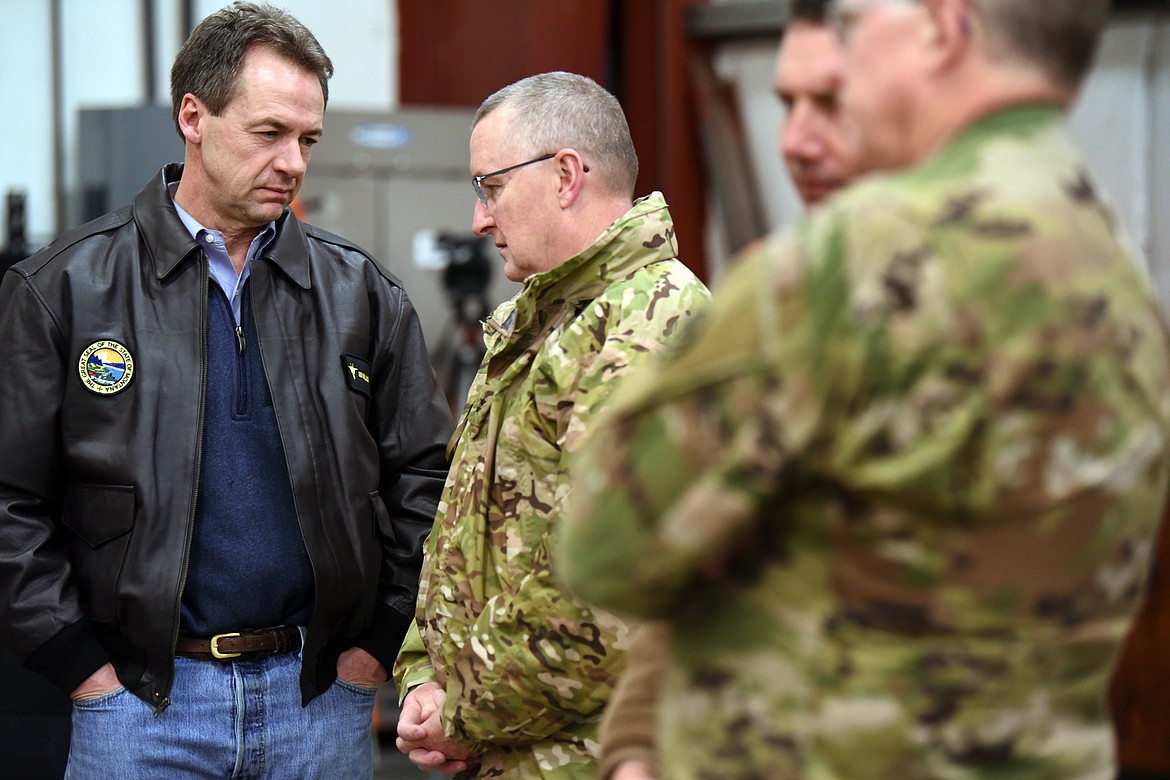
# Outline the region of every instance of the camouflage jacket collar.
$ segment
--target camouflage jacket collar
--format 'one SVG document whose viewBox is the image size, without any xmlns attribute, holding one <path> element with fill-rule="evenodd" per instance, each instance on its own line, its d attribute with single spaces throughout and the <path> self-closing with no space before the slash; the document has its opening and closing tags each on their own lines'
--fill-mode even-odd
<svg viewBox="0 0 1170 780">
<path fill-rule="evenodd" d="M 1014 137 L 1022 141 L 1033 138 L 1042 133 L 1046 133 L 1062 123 L 1064 115 L 1059 107 L 1045 103 L 1023 103 L 999 108 L 984 114 L 956 133 L 920 165 L 912 167 L 896 177 L 907 181 L 930 180 L 947 171 L 962 170 L 974 170 L 979 164 L 988 143 Z"/>
<path fill-rule="evenodd" d="M 656 191 L 635 201 L 631 209 L 618 219 L 588 248 L 552 269 L 529 278 L 518 295 L 499 306 L 487 321 L 485 331 L 489 352 L 494 352 L 500 339 L 509 340 L 513 334 L 529 331 L 544 309 L 593 300 L 615 281 L 626 277 L 642 267 L 676 257 L 677 247 L 673 222 L 663 195 Z"/>
</svg>

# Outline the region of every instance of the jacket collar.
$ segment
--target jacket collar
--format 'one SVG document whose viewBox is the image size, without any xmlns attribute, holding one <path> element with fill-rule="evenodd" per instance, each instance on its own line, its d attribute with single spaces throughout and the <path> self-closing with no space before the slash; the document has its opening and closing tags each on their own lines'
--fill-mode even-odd
<svg viewBox="0 0 1170 780">
<path fill-rule="evenodd" d="M 134 198 L 132 206 L 133 218 L 143 236 L 157 279 L 165 279 L 183 264 L 199 257 L 199 247 L 179 218 L 166 185 L 181 178 L 183 166 L 179 164 L 168 164 Z M 260 258 L 271 263 L 302 288 L 310 289 L 309 252 L 308 239 L 303 226 L 287 207 L 276 223 L 276 237 L 264 251 Z"/>
<path fill-rule="evenodd" d="M 588 248 L 550 270 L 529 277 L 520 293 L 497 309 L 488 322 L 494 321 L 493 328 L 511 332 L 528 327 L 541 310 L 569 302 L 591 301 L 601 294 L 616 281 L 623 279 L 642 267 L 676 257 L 677 247 L 672 219 L 663 195 L 656 191 L 635 201 L 630 210 L 620 217 Z"/>
</svg>

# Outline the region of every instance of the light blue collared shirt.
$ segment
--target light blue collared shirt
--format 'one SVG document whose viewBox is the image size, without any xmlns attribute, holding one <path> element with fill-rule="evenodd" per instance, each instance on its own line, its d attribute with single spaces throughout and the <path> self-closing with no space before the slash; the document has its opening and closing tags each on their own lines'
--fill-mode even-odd
<svg viewBox="0 0 1170 780">
<path fill-rule="evenodd" d="M 178 215 L 190 234 L 201 245 L 209 260 L 209 276 L 224 293 L 230 303 L 236 324 L 241 325 L 241 298 L 245 283 L 250 275 L 251 261 L 264 250 L 275 237 L 275 221 L 268 223 L 257 235 L 250 244 L 242 271 L 238 275 L 227 251 L 223 232 L 205 228 L 173 199 L 179 182 L 169 182 L 168 187 Z"/>
</svg>

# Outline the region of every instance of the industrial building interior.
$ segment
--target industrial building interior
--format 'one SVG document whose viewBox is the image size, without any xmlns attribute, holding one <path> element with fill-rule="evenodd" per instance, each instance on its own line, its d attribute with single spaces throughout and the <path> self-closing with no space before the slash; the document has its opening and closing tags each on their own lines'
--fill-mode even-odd
<svg viewBox="0 0 1170 780">
<path fill-rule="evenodd" d="M 772 59 L 788 14 L 783 0 L 333 0 L 276 0 L 314 30 L 337 67 L 324 129 L 297 205 L 307 221 L 346 236 L 368 250 L 402 281 L 418 308 L 433 361 L 455 409 L 466 387 L 467 356 L 460 349 L 479 308 L 501 302 L 519 289 L 500 272 L 498 256 L 469 232 L 474 195 L 468 181 L 468 137 L 473 109 L 493 90 L 532 73 L 562 69 L 589 75 L 617 95 L 627 113 L 641 165 L 637 194 L 661 189 L 675 217 L 682 259 L 713 287 L 739 248 L 800 218 L 801 208 L 775 150 L 781 109 L 771 89 Z M 6 74 L 0 87 L 6 117 L 0 122 L 1 270 L 49 243 L 55 235 L 128 201 L 162 164 L 182 158 L 182 147 L 171 120 L 167 79 L 169 61 L 197 21 L 224 3 L 218 0 L 0 0 L 0 58 Z M 1115 0 L 1113 20 L 1070 123 L 1094 173 L 1130 232 L 1164 308 L 1170 300 L 1170 115 L 1170 1 Z M 11 778 L 60 778 L 68 739 L 68 700 L 0 653 L 0 775 Z M 421 777 L 393 747 L 395 695 L 388 685 L 378 710 L 379 778 Z"/>
</svg>

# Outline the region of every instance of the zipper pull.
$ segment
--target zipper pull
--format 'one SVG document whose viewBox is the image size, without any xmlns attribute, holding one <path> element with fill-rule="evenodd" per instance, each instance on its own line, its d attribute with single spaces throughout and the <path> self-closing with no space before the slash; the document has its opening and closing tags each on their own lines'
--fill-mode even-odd
<svg viewBox="0 0 1170 780">
<path fill-rule="evenodd" d="M 237 325 L 235 332 L 237 337 L 239 354 L 243 354 L 245 352 L 246 342 L 242 328 L 243 326 Z"/>
<path fill-rule="evenodd" d="M 171 705 L 172 701 L 170 697 L 164 697 L 159 703 L 153 714 L 153 718 L 158 718 L 166 708 L 167 708 Z"/>
</svg>

